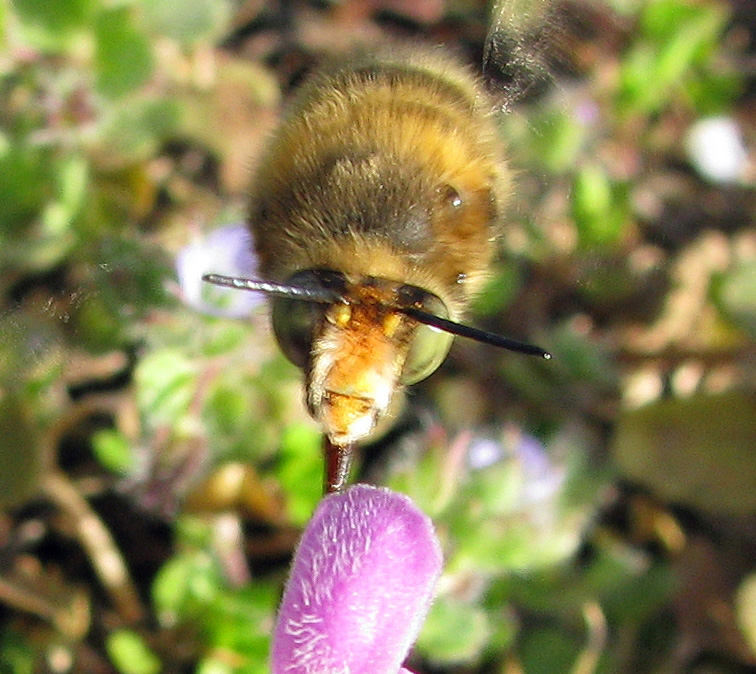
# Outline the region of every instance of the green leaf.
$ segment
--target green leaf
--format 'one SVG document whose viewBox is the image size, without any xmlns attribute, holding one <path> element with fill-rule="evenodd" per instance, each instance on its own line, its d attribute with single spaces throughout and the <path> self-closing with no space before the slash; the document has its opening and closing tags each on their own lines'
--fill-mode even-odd
<svg viewBox="0 0 756 674">
<path fill-rule="evenodd" d="M 83 202 L 89 180 L 89 167 L 85 158 L 78 155 L 71 155 L 65 159 L 59 169 L 58 180 L 58 194 L 60 203 L 69 211 L 71 218 L 77 213 Z"/>
<path fill-rule="evenodd" d="M 133 96 L 125 99 L 109 110 L 100 127 L 99 142 L 95 149 L 102 163 L 111 168 L 124 167 L 150 159 L 156 152 L 161 143 L 176 129 L 180 116 L 180 108 L 176 102 L 147 96 Z"/>
<path fill-rule="evenodd" d="M 120 432 L 108 429 L 96 432 L 92 439 L 93 451 L 99 462 L 110 471 L 121 474 L 127 474 L 134 467 L 135 459 L 130 443 Z"/>
<path fill-rule="evenodd" d="M 153 66 L 153 59 L 150 42 L 145 34 L 134 25 L 133 18 L 129 7 L 121 7 L 111 10 L 102 10 L 98 15 L 95 22 L 96 53 L 95 62 L 96 86 L 100 93 L 111 98 L 117 98 L 134 90 L 146 82 L 152 74 Z"/>
<path fill-rule="evenodd" d="M 227 0 L 143 0 L 142 7 L 146 23 L 153 31 L 185 43 L 190 43 L 202 40 L 210 41 L 226 32 L 231 16 L 231 6 Z"/>
<path fill-rule="evenodd" d="M 281 485 L 287 497 L 287 509 L 293 524 L 304 525 L 310 518 L 322 495 L 323 473 L 324 467 L 321 446 L 321 432 L 311 425 L 293 424 L 284 430 L 281 442 L 278 473 Z"/>
<path fill-rule="evenodd" d="M 663 499 L 716 514 L 744 515 L 756 512 L 756 447 L 753 441 L 756 436 L 756 395 L 734 391 L 716 395 L 701 394 L 685 399 L 661 400 L 620 416 L 613 444 L 613 455 L 624 476 L 646 487 Z"/>
<path fill-rule="evenodd" d="M 235 669 L 235 674 L 269 671 L 270 634 L 281 589 L 275 584 L 258 581 L 240 589 L 231 591 L 226 589 L 220 592 L 210 607 L 204 621 L 210 647 L 214 650 L 233 653 L 240 666 Z"/>
<path fill-rule="evenodd" d="M 571 672 L 580 651 L 580 644 L 562 632 L 556 629 L 539 629 L 528 632 L 523 641 L 521 652 L 522 669 L 529 674 L 553 674 L 557 672 Z"/>
<path fill-rule="evenodd" d="M 745 263 L 718 279 L 713 289 L 715 300 L 721 311 L 735 323 L 746 331 L 752 338 L 756 338 L 756 262 Z"/>
<path fill-rule="evenodd" d="M 208 337 L 203 346 L 203 353 L 209 357 L 224 355 L 234 350 L 245 341 L 250 339 L 250 330 L 249 325 L 239 321 L 225 321 L 219 321 L 212 327 L 218 327 L 209 333 Z"/>
<path fill-rule="evenodd" d="M 680 91 L 695 69 L 704 64 L 718 45 L 721 34 L 727 20 L 727 13 L 721 5 L 688 2 L 684 0 L 657 0 L 648 4 L 643 16 L 640 36 L 623 60 L 619 93 L 620 104 L 643 113 L 653 112 L 666 105 L 676 91 Z"/>
<path fill-rule="evenodd" d="M 210 549 L 212 533 L 202 522 L 193 518 L 181 518 L 180 528 L 193 530 L 178 536 L 180 546 L 196 548 L 177 555 L 161 568 L 152 587 L 153 600 L 161 622 L 169 626 L 184 622 L 195 626 L 202 641 L 197 650 L 211 654 L 200 662 L 199 670 L 208 672 L 225 671 L 236 673 L 261 674 L 267 670 L 271 628 L 280 594 L 280 586 L 276 583 L 257 580 L 238 589 L 229 589 L 225 578 Z M 228 669 L 223 669 L 223 663 L 235 663 Z M 218 652 L 227 655 L 216 660 Z"/>
<path fill-rule="evenodd" d="M 7 27 L 8 7 L 8 3 L 0 3 L 0 50 L 7 49 Z M 2 134 L 0 134 L 0 157 L 2 154 Z"/>
<path fill-rule="evenodd" d="M 57 199 L 48 202 L 41 214 L 41 225 L 39 234 L 51 242 L 68 238 L 73 245 L 71 226 L 80 209 L 85 196 L 88 179 L 88 164 L 81 156 L 73 155 L 63 159 L 57 167 L 58 172 L 56 178 L 57 186 Z"/>
<path fill-rule="evenodd" d="M 56 318 L 56 309 L 53 297 L 44 307 L 30 306 L 15 312 L 5 312 L 0 318 L 0 390 L 7 386 L 10 391 L 19 390 L 32 381 L 41 389 L 47 384 L 58 379 L 61 374 L 63 354 L 63 342 L 57 322 L 49 317 Z"/>
<path fill-rule="evenodd" d="M 6 674 L 33 674 L 38 670 L 35 665 L 36 658 L 34 651 L 21 634 L 16 632 L 11 628 L 5 627 L 0 634 L 0 662 L 6 669 L 1 671 Z M 33 635 L 28 635 L 29 638 Z"/>
<path fill-rule="evenodd" d="M 137 386 L 137 401 L 139 408 L 149 417 L 153 424 L 167 424 L 174 427 L 186 412 L 195 392 L 198 374 L 196 365 L 191 362 L 187 356 L 180 351 L 166 348 L 146 355 L 136 368 L 135 379 Z"/>
<path fill-rule="evenodd" d="M 61 51 L 68 47 L 73 37 L 78 33 L 88 30 L 91 23 L 96 0 L 14 0 L 11 4 L 20 20 L 22 35 L 33 46 L 40 49 L 52 51 Z"/>
<path fill-rule="evenodd" d="M 88 296 L 75 313 L 74 324 L 77 331 L 79 345 L 92 353 L 105 353 L 111 350 L 121 348 L 126 341 L 128 319 L 124 316 L 120 316 L 106 303 L 107 295 L 93 293 Z"/>
<path fill-rule="evenodd" d="M 209 603 L 215 599 L 222 585 L 222 579 L 216 565 L 207 553 L 201 551 L 183 553 L 172 558 L 158 572 L 152 587 L 152 597 L 160 619 L 165 624 L 171 625 L 175 622 L 191 618 L 196 619 L 205 612 Z"/>
<path fill-rule="evenodd" d="M 478 316 L 491 316 L 501 314 L 514 299 L 522 284 L 521 272 L 515 263 L 501 265 L 494 270 L 494 274 L 485 285 L 480 294 L 474 299 L 472 309 L 473 313 Z"/>
<path fill-rule="evenodd" d="M 19 232 L 29 225 L 29 221 L 38 216 L 50 195 L 54 178 L 51 153 L 27 146 L 23 141 L 11 141 L 7 152 L 0 157 L 0 193 L 4 196 L 0 201 L 0 220 L 3 224 L 0 236 L 6 237 L 9 232 Z M 7 254 L 0 253 L 4 258 Z"/>
<path fill-rule="evenodd" d="M 585 248 L 608 246 L 618 241 L 623 233 L 623 227 L 626 219 L 625 204 L 618 190 L 614 187 L 605 171 L 597 165 L 591 164 L 578 171 L 573 184 L 571 204 L 572 215 L 577 226 L 580 245 Z"/>
<path fill-rule="evenodd" d="M 211 393 L 207 401 L 207 406 L 204 416 L 212 426 L 220 435 L 235 434 L 242 432 L 241 424 L 249 423 L 249 412 L 250 404 L 249 392 L 236 387 L 228 387 L 222 385 Z"/>
<path fill-rule="evenodd" d="M 580 122 L 577 114 L 572 110 L 565 110 L 561 108 L 555 109 L 549 109 L 534 118 L 531 127 L 533 152 L 538 158 L 539 166 L 544 167 L 553 172 L 560 173 L 572 168 L 584 144 L 586 133 L 586 126 Z"/>
<path fill-rule="evenodd" d="M 438 663 L 468 662 L 480 656 L 492 634 L 492 630 L 485 611 L 479 607 L 458 601 L 448 597 L 443 596 L 436 599 L 430 610 L 418 639 L 417 646 L 431 661 Z"/>
<path fill-rule="evenodd" d="M 121 674 L 158 674 L 162 668 L 161 662 L 137 633 L 129 630 L 117 630 L 108 636 L 106 642 L 106 648 L 109 656 Z"/>
<path fill-rule="evenodd" d="M 722 18 L 719 11 L 706 11 L 701 13 L 687 22 L 682 24 L 675 32 L 672 39 L 664 43 L 658 55 L 652 75 L 654 85 L 657 89 L 662 89 L 672 85 L 683 77 L 686 72 L 701 58 L 707 48 L 713 45 L 722 28 Z"/>
</svg>

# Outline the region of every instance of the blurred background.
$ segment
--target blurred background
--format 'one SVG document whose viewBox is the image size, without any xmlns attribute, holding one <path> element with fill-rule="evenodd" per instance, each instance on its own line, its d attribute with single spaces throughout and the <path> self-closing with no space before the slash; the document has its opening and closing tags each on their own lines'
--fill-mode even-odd
<svg viewBox="0 0 756 674">
<path fill-rule="evenodd" d="M 277 351 L 260 297 L 201 286 L 201 272 L 255 273 L 243 219 L 250 175 L 288 96 L 320 59 L 390 38 L 448 46 L 479 71 L 490 9 L 479 0 L 262 1 L 248 0 L 16 0 L 0 4 L 0 673 L 249 674 L 268 671 L 269 635 L 293 548 L 321 493 L 320 435 L 303 408 L 300 373 Z M 542 46 L 545 76 L 514 103 L 491 83 L 502 110 L 500 129 L 519 180 L 492 279 L 470 316 L 477 326 L 542 345 L 555 355 L 549 363 L 457 339 L 446 364 L 412 392 L 394 428 L 363 450 L 358 477 L 408 493 L 436 522 L 447 560 L 438 595 L 408 666 L 421 673 L 743 673 L 756 671 L 756 344 L 756 6 L 749 0 L 596 0 L 552 3 L 553 27 Z"/>
</svg>

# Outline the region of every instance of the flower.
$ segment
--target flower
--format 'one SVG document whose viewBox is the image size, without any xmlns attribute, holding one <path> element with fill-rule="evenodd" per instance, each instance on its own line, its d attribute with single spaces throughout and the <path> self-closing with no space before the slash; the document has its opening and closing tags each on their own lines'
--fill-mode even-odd
<svg viewBox="0 0 756 674">
<path fill-rule="evenodd" d="M 432 523 L 407 497 L 386 489 L 356 484 L 341 494 L 333 494 L 323 500 L 302 536 L 279 611 L 272 647 L 272 674 L 395 674 L 408 672 L 401 665 L 416 637 L 430 605 L 442 564 L 442 554 Z"/>
<path fill-rule="evenodd" d="M 179 251 L 176 258 L 176 268 L 182 299 L 186 304 L 203 313 L 224 317 L 241 318 L 248 316 L 254 308 L 265 300 L 261 293 L 249 292 L 209 285 L 201 280 L 204 273 L 215 273 L 240 277 L 255 278 L 257 267 L 252 248 L 251 234 L 244 223 L 238 222 L 220 227 L 201 237 L 197 237 L 189 244 Z"/>
<path fill-rule="evenodd" d="M 704 177 L 713 182 L 726 184 L 736 182 L 744 176 L 748 161 L 748 154 L 745 147 L 741 130 L 737 122 L 730 117 L 712 117 L 696 121 L 687 132 L 686 147 L 690 159 L 695 167 Z"/>
<path fill-rule="evenodd" d="M 483 436 L 474 436 L 468 445 L 467 462 L 472 470 L 484 470 L 498 464 L 506 463 L 511 471 L 516 471 L 519 486 L 515 503 L 517 507 L 529 507 L 547 502 L 558 498 L 564 485 L 567 475 L 566 466 L 561 462 L 551 458 L 543 444 L 535 437 L 522 431 L 514 426 L 508 426 L 503 431 L 499 439 Z"/>
</svg>

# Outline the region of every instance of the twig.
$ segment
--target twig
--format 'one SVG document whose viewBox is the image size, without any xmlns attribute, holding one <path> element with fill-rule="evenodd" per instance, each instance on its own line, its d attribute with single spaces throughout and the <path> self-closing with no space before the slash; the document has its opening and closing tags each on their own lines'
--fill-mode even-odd
<svg viewBox="0 0 756 674">
<path fill-rule="evenodd" d="M 605 617 L 598 603 L 594 601 L 584 604 L 583 613 L 588 631 L 587 644 L 576 660 L 570 674 L 592 674 L 596 671 L 601 655 L 605 649 L 607 638 L 607 626 Z"/>
<path fill-rule="evenodd" d="M 108 530 L 87 502 L 67 477 L 58 470 L 46 475 L 42 485 L 44 493 L 62 510 L 73 518 L 80 543 L 86 551 L 94 570 L 120 614 L 127 623 L 138 622 L 144 615 L 144 610 L 123 558 Z"/>
</svg>

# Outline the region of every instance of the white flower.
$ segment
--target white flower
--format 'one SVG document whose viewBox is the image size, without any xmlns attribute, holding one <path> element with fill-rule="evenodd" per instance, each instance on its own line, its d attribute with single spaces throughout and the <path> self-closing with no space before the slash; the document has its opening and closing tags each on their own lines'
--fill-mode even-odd
<svg viewBox="0 0 756 674">
<path fill-rule="evenodd" d="M 691 126 L 687 135 L 686 146 L 691 162 L 704 177 L 713 182 L 724 183 L 737 182 L 744 174 L 748 158 L 739 125 L 733 119 L 726 117 L 714 117 L 700 120 Z"/>
</svg>

